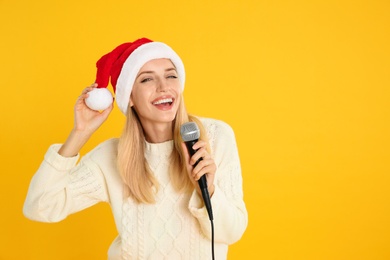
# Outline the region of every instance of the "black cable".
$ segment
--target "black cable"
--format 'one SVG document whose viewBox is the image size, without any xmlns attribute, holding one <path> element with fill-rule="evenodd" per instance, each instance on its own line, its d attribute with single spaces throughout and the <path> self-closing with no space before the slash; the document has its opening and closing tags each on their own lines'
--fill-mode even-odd
<svg viewBox="0 0 390 260">
<path fill-rule="evenodd" d="M 212 260 L 216 259 L 215 258 L 214 249 L 214 227 L 213 220 L 210 220 L 211 224 L 211 240 L 212 246 L 211 244 L 212 250 Z"/>
</svg>

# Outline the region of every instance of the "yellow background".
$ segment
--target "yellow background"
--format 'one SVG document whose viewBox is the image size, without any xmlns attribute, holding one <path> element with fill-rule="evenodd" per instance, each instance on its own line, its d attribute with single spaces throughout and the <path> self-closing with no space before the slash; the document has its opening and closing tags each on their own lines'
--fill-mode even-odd
<svg viewBox="0 0 390 260">
<path fill-rule="evenodd" d="M 168 43 L 178 52 L 186 64 L 187 76 L 185 94 L 188 110 L 194 114 L 221 119 L 230 124 L 235 131 L 242 162 L 245 198 L 249 214 L 249 226 L 242 239 L 230 248 L 228 259 L 390 259 L 390 141 L 389 134 L 390 104 L 390 2 L 386 0 L 348 1 L 234 1 L 230 0 L 208 1 L 109 1 L 105 0 L 83 1 L 32 1 L 0 0 L 1 117 L 0 246 L 0 259 L 106 259 L 106 252 L 116 233 L 109 206 L 101 204 L 69 217 L 61 223 L 53 224 L 36 223 L 22 217 L 22 206 L 30 180 L 50 144 L 64 141 L 73 125 L 73 104 L 82 89 L 94 81 L 96 60 L 117 45 L 143 36 Z M 105 125 L 100 128 L 84 149 L 83 154 L 100 142 L 121 132 L 124 119 L 117 107 Z"/>
</svg>

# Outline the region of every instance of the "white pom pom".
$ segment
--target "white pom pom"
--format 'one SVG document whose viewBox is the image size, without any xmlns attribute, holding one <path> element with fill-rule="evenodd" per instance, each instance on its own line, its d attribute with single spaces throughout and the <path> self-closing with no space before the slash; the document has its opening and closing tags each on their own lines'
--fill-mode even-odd
<svg viewBox="0 0 390 260">
<path fill-rule="evenodd" d="M 113 97 L 111 93 L 108 89 L 104 88 L 96 88 L 89 92 L 88 93 L 89 97 L 85 99 L 86 105 L 93 110 L 99 111 L 107 109 L 112 103 L 113 101 Z"/>
</svg>

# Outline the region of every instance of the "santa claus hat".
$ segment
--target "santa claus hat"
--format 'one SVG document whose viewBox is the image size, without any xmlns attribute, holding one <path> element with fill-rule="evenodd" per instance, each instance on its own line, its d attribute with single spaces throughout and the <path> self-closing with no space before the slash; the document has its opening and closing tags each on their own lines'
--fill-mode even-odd
<svg viewBox="0 0 390 260">
<path fill-rule="evenodd" d="M 102 103 L 107 103 L 100 97 L 93 92 L 103 88 L 108 92 L 107 88 L 110 78 L 110 81 L 116 96 L 116 101 L 118 106 L 122 113 L 126 115 L 132 89 L 137 75 L 142 66 L 150 60 L 164 58 L 170 59 L 174 66 L 175 66 L 182 89 L 184 89 L 185 73 L 183 62 L 174 50 L 167 45 L 161 42 L 154 42 L 146 38 L 142 38 L 132 42 L 121 44 L 112 51 L 101 57 L 96 64 L 97 68 L 96 83 L 98 84 L 98 88 L 90 92 L 86 102 L 89 107 L 95 110 L 103 110 L 111 104 L 112 100 L 112 96 L 110 95 L 111 102 L 107 105 Z"/>
</svg>

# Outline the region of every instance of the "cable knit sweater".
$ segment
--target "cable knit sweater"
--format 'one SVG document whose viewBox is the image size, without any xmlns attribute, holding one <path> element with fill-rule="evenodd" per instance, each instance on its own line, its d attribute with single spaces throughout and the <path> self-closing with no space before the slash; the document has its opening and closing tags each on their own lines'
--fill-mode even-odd
<svg viewBox="0 0 390 260">
<path fill-rule="evenodd" d="M 155 204 L 138 204 L 130 198 L 124 197 L 123 183 L 116 167 L 117 139 L 111 139 L 98 146 L 82 158 L 78 164 L 79 155 L 71 158 L 62 157 L 57 152 L 62 145 L 52 145 L 48 150 L 40 167 L 32 179 L 23 209 L 25 216 L 33 220 L 45 222 L 57 222 L 76 212 L 100 202 L 110 203 L 118 232 L 118 235 L 109 248 L 108 259 L 211 259 L 211 225 L 201 198 L 195 190 L 191 193 L 179 193 L 174 190 L 169 177 L 169 157 L 173 147 L 173 141 L 155 144 L 145 142 L 146 147 L 145 156 L 149 165 L 160 184 Z M 226 259 L 228 246 L 240 239 L 247 226 L 247 212 L 243 199 L 241 169 L 234 133 L 226 123 L 211 119 L 201 119 L 209 138 L 212 155 L 217 166 L 215 181 L 215 191 L 211 199 L 213 209 L 215 232 L 215 259 Z"/>
</svg>

